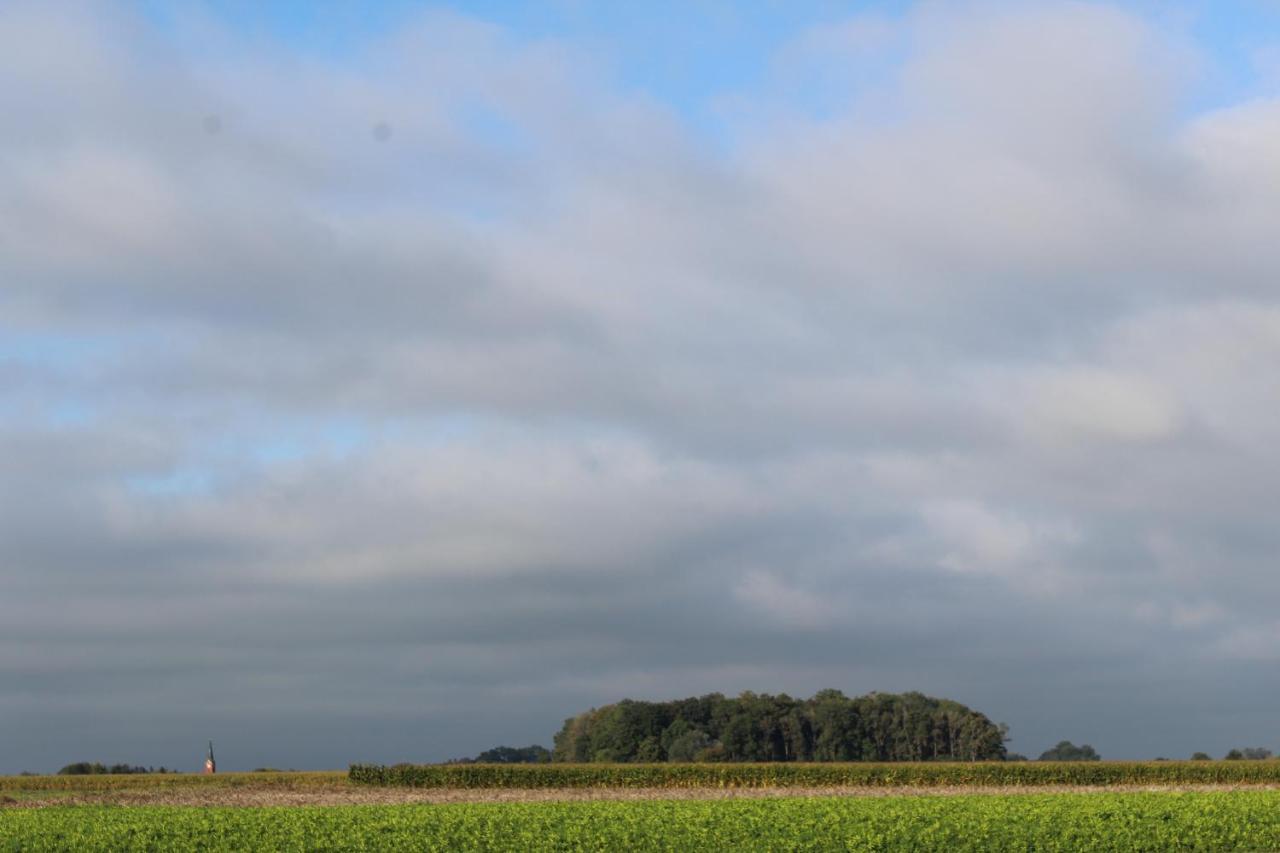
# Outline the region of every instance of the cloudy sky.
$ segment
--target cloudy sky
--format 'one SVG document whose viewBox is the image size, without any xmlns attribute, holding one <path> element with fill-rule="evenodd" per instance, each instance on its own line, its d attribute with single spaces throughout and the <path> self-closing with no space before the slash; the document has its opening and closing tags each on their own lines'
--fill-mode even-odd
<svg viewBox="0 0 1280 853">
<path fill-rule="evenodd" d="M 869 2 L 471 3 L 446 6 L 223 2 L 87 3 L 0 3 L 0 772 L 53 769 L 79 759 L 198 768 L 210 737 L 225 769 L 342 767 L 352 761 L 442 760 L 500 744 L 548 743 L 564 717 L 602 702 L 706 693 L 918 690 L 963 701 L 1012 727 L 1011 749 L 1035 755 L 1064 737 L 1125 759 L 1280 744 L 1280 526 L 1280 8 L 1271 2 Z"/>
</svg>

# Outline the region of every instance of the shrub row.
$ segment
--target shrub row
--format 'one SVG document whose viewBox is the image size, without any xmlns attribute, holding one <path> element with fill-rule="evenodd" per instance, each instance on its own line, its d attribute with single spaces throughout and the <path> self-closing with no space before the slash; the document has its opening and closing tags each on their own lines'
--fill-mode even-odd
<svg viewBox="0 0 1280 853">
<path fill-rule="evenodd" d="M 95 791 L 125 788 L 136 789 L 140 788 L 151 789 L 186 788 L 197 786 L 302 789 L 344 787 L 349 785 L 348 776 L 340 771 L 305 772 L 283 772 L 273 772 L 200 774 L 189 773 L 101 775 L 0 776 L 0 791 L 27 791 L 60 790 Z"/>
<path fill-rule="evenodd" d="M 668 764 L 436 765 L 352 765 L 348 777 L 357 784 L 435 788 L 683 788 L 706 787 L 739 788 L 857 786 L 890 787 L 989 786 L 1041 786 L 1048 785 L 1103 786 L 1147 784 L 1280 784 L 1280 762 L 1185 762 L 1163 761 L 1159 762 L 1044 762 Z"/>
</svg>

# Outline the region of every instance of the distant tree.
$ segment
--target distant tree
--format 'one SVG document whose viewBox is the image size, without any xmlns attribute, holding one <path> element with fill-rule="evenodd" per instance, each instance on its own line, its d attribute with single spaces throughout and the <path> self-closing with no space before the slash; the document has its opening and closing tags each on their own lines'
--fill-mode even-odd
<svg viewBox="0 0 1280 853">
<path fill-rule="evenodd" d="M 58 775 L 92 775 L 113 774 L 117 775 L 142 774 L 157 772 L 152 768 L 122 764 L 115 764 L 108 767 L 98 762 L 77 762 L 65 766 L 58 771 Z M 163 768 L 158 772 L 164 772 Z"/>
<path fill-rule="evenodd" d="M 1027 756 L 1017 753 L 1007 753 L 1007 754 L 1004 760 L 1009 762 L 1028 761 Z"/>
<path fill-rule="evenodd" d="M 1200 761 L 1213 760 L 1209 754 L 1203 752 L 1197 751 L 1192 754 L 1190 760 L 1196 761 Z"/>
<path fill-rule="evenodd" d="M 107 773 L 107 768 L 100 763 L 81 762 L 77 762 L 64 766 L 59 770 L 57 775 L 95 775 Z"/>
<path fill-rule="evenodd" d="M 1154 761 L 1159 762 L 1166 762 L 1170 760 L 1167 757 L 1159 756 L 1154 759 Z"/>
<path fill-rule="evenodd" d="M 1077 747 L 1069 741 L 1064 740 L 1040 755 L 1039 760 L 1044 761 L 1095 761 L 1100 760 L 1100 756 L 1092 746 L 1085 744 Z"/>
<path fill-rule="evenodd" d="M 1267 749 L 1258 747 L 1250 747 L 1252 748 L 1232 749 L 1225 757 L 1226 760 L 1266 760 L 1272 756 L 1271 751 Z"/>
<path fill-rule="evenodd" d="M 531 763 L 546 763 L 551 761 L 551 752 L 541 745 L 531 745 L 523 748 L 514 748 L 506 746 L 500 746 L 481 753 L 474 759 L 475 763 L 518 764 Z"/>
</svg>

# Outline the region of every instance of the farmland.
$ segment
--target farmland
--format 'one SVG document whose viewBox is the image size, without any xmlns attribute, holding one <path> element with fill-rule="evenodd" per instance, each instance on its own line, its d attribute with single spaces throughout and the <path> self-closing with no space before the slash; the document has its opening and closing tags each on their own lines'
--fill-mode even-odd
<svg viewBox="0 0 1280 853">
<path fill-rule="evenodd" d="M 907 762 L 675 764 L 407 765 L 392 766 L 356 765 L 350 769 L 351 780 L 361 784 L 451 788 L 690 788 L 850 787 L 1031 786 L 1199 785 L 1280 784 L 1280 761 L 1036 762 Z"/>
<path fill-rule="evenodd" d="M 124 789 L 161 791 L 166 790 L 195 789 L 203 790 L 229 788 L 316 790 L 347 787 L 349 774 L 341 771 L 273 772 L 225 773 L 214 775 L 191 774 L 64 775 L 0 776 L 0 795 L 10 792 L 61 791 L 87 792 L 120 790 Z"/>
<path fill-rule="evenodd" d="M 603 849 L 987 850 L 1018 849 L 1057 850 L 1280 849 L 1280 762 L 1110 762 L 1082 764 L 1028 763 L 857 765 L 476 765 L 379 768 L 358 766 L 350 772 L 0 778 L 0 850 L 234 849 L 596 850 Z"/>
<path fill-rule="evenodd" d="M 659 800 L 607 802 L 516 803 L 235 809 L 150 806 L 130 809 L 95 806 L 8 809 L 0 814 L 0 848 L 21 850 L 236 849 L 305 850 L 603 850 L 739 849 L 844 850 L 1060 850 L 1275 849 L 1280 846 L 1280 791 L 1260 790 L 1198 793 L 1130 793 L 931 796 L 876 798 L 820 798 L 738 799 L 720 802 Z"/>
</svg>

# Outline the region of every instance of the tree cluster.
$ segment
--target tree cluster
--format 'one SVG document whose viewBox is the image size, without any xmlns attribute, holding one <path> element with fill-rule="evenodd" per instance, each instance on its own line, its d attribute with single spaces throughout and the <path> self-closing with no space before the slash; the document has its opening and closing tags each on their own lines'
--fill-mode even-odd
<svg viewBox="0 0 1280 853">
<path fill-rule="evenodd" d="M 551 762 L 551 752 L 543 746 L 537 745 L 532 745 L 522 748 L 515 748 L 507 746 L 499 746 L 482 752 L 474 758 L 461 758 L 448 760 L 446 764 L 469 764 L 476 763 L 499 764 L 526 764 L 547 763 Z"/>
<path fill-rule="evenodd" d="M 877 693 L 851 698 L 831 688 L 805 700 L 747 692 L 733 699 L 717 694 L 666 702 L 624 701 L 585 712 L 567 720 L 554 740 L 553 760 L 561 762 L 703 762 L 1004 760 L 1005 729 L 984 716 L 954 701 L 929 697 L 919 693 L 893 694 Z"/>
<path fill-rule="evenodd" d="M 1093 747 L 1087 744 L 1076 746 L 1069 741 L 1060 741 L 1057 745 L 1041 754 L 1038 760 L 1045 761 L 1097 761 L 1102 759 Z"/>
<path fill-rule="evenodd" d="M 1264 760 L 1269 759 L 1272 755 L 1271 751 L 1265 748 L 1253 747 L 1252 748 L 1236 749 L 1230 750 L 1224 757 L 1225 760 Z"/>
<path fill-rule="evenodd" d="M 164 766 L 159 768 L 139 766 L 133 766 L 125 764 L 114 764 L 109 766 L 96 762 L 76 762 L 62 767 L 56 775 L 105 775 L 161 773 L 176 772 L 167 770 Z"/>
</svg>

